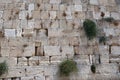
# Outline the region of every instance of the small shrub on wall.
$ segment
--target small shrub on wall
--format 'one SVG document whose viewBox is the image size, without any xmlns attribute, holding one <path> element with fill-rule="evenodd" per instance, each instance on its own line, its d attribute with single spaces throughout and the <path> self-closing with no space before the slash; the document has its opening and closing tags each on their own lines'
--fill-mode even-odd
<svg viewBox="0 0 120 80">
<path fill-rule="evenodd" d="M 4 74 L 8 71 L 8 67 L 5 61 L 1 63 L 0 64 L 0 76 Z"/>
<path fill-rule="evenodd" d="M 104 43 L 105 45 L 105 43 L 107 40 L 108 39 L 104 36 L 101 36 L 99 39 L 99 43 Z"/>
<path fill-rule="evenodd" d="M 92 63 L 91 68 L 92 73 L 96 73 L 96 67 L 94 63 L 93 65 Z"/>
<path fill-rule="evenodd" d="M 114 20 L 114 18 L 112 17 L 107 17 L 102 19 L 105 21 L 108 22 L 113 22 Z"/>
<path fill-rule="evenodd" d="M 72 60 L 66 60 L 62 62 L 59 67 L 60 75 L 65 76 L 69 76 L 71 74 L 69 73 L 76 72 L 78 70 L 77 67 L 76 62 L 75 62 Z"/>
<path fill-rule="evenodd" d="M 86 35 L 88 38 L 90 40 L 97 36 L 97 31 L 95 22 L 91 21 L 93 20 L 86 19 L 83 23 L 83 25 Z"/>
</svg>

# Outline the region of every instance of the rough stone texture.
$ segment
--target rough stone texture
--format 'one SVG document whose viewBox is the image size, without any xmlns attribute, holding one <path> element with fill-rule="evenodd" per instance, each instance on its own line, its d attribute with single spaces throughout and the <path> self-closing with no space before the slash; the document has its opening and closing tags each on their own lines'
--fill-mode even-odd
<svg viewBox="0 0 120 80">
<path fill-rule="evenodd" d="M 0 63 L 4 61 L 8 64 L 9 69 L 7 74 L 0 76 L 0 80 L 120 80 L 120 4 L 120 0 L 0 0 Z M 72 74 L 68 77 L 59 77 L 59 64 L 66 59 L 73 59 L 76 63 L 78 67 L 78 73 Z M 83 27 L 83 23 L 85 19 L 90 19 L 94 21 L 97 25 L 98 30 L 98 34 L 96 38 L 92 40 L 88 40 L 85 34 Z M 105 13 L 104 18 L 112 17 L 116 20 L 112 22 L 107 22 L 102 20 L 101 13 Z M 107 40 L 105 43 L 99 43 L 99 36 L 106 36 Z M 96 73 L 94 74 L 91 72 L 90 67 L 93 63 L 96 64 Z"/>
</svg>

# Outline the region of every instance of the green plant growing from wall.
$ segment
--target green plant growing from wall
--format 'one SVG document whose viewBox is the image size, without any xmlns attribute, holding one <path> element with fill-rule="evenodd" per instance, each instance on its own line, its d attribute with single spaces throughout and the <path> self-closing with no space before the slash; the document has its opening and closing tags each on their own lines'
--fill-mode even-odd
<svg viewBox="0 0 120 80">
<path fill-rule="evenodd" d="M 8 71 L 8 67 L 5 61 L 1 63 L 0 64 L 0 76 L 4 74 Z"/>
<path fill-rule="evenodd" d="M 112 17 L 107 17 L 102 19 L 105 21 L 108 22 L 113 22 L 114 20 L 114 18 Z"/>
<path fill-rule="evenodd" d="M 99 39 L 99 43 L 105 43 L 107 40 L 108 39 L 104 36 L 101 36 Z"/>
<path fill-rule="evenodd" d="M 92 63 L 91 68 L 92 73 L 96 73 L 96 67 L 94 63 L 93 65 Z"/>
<path fill-rule="evenodd" d="M 95 22 L 91 21 L 93 20 L 86 19 L 83 23 L 83 25 L 87 38 L 90 40 L 97 36 L 97 30 Z"/>
<path fill-rule="evenodd" d="M 76 62 L 75 62 L 72 60 L 66 60 L 62 62 L 59 67 L 60 75 L 65 76 L 69 76 L 71 72 L 75 72 L 79 69 L 77 69 L 77 65 Z"/>
</svg>

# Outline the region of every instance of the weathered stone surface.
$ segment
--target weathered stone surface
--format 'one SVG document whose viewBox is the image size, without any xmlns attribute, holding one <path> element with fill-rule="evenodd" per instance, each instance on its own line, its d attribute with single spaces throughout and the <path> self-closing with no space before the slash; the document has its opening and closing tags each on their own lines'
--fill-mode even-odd
<svg viewBox="0 0 120 80">
<path fill-rule="evenodd" d="M 98 5 L 99 4 L 98 0 L 90 0 L 90 4 L 94 5 Z"/>
<path fill-rule="evenodd" d="M 102 64 L 101 66 L 97 66 L 99 67 L 97 68 L 99 72 L 103 74 L 107 74 L 116 73 L 118 69 L 117 70 L 117 65 L 115 64 Z"/>
<path fill-rule="evenodd" d="M 39 58 L 40 57 L 37 56 L 29 58 L 29 65 L 31 66 L 35 66 L 39 65 Z"/>
<path fill-rule="evenodd" d="M 20 66 L 27 66 L 28 65 L 28 61 L 26 57 L 20 57 L 19 59 L 18 57 L 18 61 L 17 65 Z"/>
<path fill-rule="evenodd" d="M 111 52 L 113 56 L 119 56 L 120 54 L 120 47 L 118 46 L 114 46 L 111 48 Z"/>
<path fill-rule="evenodd" d="M 52 56 L 57 55 L 55 56 L 60 55 L 61 55 L 60 50 L 60 46 L 44 46 L 44 51 L 46 56 Z"/>
<path fill-rule="evenodd" d="M 68 56 L 73 57 L 74 55 L 74 51 L 72 46 L 64 46 L 61 48 L 62 52 L 63 57 L 64 56 L 67 56 L 70 57 Z"/>
<path fill-rule="evenodd" d="M 16 37 L 16 32 L 15 34 L 16 30 L 14 29 L 5 29 L 5 37 L 9 38 L 10 37 Z"/>
<path fill-rule="evenodd" d="M 42 74 L 44 69 L 39 67 L 27 67 L 26 70 L 26 75 L 29 76 L 35 76 L 41 74 Z"/>
</svg>

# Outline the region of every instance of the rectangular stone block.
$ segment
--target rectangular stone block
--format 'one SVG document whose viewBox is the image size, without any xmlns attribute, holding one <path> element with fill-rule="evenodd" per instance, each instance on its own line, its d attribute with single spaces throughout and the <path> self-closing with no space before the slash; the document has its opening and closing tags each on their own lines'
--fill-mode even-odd
<svg viewBox="0 0 120 80">
<path fill-rule="evenodd" d="M 42 74 L 44 69 L 40 67 L 27 67 L 26 70 L 26 76 L 35 76 L 41 74 Z"/>
<path fill-rule="evenodd" d="M 24 48 L 23 54 L 20 56 L 34 56 L 35 54 L 35 45 L 33 44 L 34 45 L 30 45 Z"/>
<path fill-rule="evenodd" d="M 90 4 L 95 5 L 99 5 L 98 0 L 90 0 Z"/>
<path fill-rule="evenodd" d="M 74 7 L 75 11 L 82 11 L 82 5 L 75 5 Z"/>
<path fill-rule="evenodd" d="M 25 11 L 20 11 L 19 14 L 19 19 L 25 20 L 27 16 L 27 12 Z"/>
<path fill-rule="evenodd" d="M 97 68 L 100 73 L 105 74 L 112 74 L 117 72 L 118 68 L 116 63 L 110 63 L 112 64 L 107 63 L 109 64 L 103 64 L 99 66 L 97 67 L 99 68 Z"/>
<path fill-rule="evenodd" d="M 61 55 L 60 50 L 60 46 L 44 46 L 45 57 L 46 56 L 56 56 L 59 55 L 57 56 Z"/>
<path fill-rule="evenodd" d="M 111 52 L 113 56 L 119 56 L 120 54 L 120 47 L 118 46 L 112 46 L 111 48 Z"/>
<path fill-rule="evenodd" d="M 60 0 L 50 0 L 50 3 L 53 4 L 58 4 L 62 1 Z"/>
<path fill-rule="evenodd" d="M 90 58 L 91 60 L 90 56 L 86 55 L 82 55 L 84 54 L 80 55 L 79 55 L 76 57 L 75 58 L 76 63 L 83 65 L 87 65 L 91 64 Z"/>
<path fill-rule="evenodd" d="M 67 56 L 71 55 L 72 57 L 74 55 L 74 51 L 73 46 L 62 46 L 61 51 L 62 49 L 62 55 Z"/>
<path fill-rule="evenodd" d="M 14 29 L 5 29 L 5 37 L 9 38 L 10 37 L 16 37 L 16 30 Z"/>
<path fill-rule="evenodd" d="M 30 57 L 29 60 L 29 65 L 32 66 L 36 66 L 40 64 L 39 59 L 39 57 L 37 56 L 33 56 L 35 57 Z"/>
<path fill-rule="evenodd" d="M 49 63 L 49 56 L 40 56 L 39 59 L 40 64 L 38 65 L 48 65 Z"/>
<path fill-rule="evenodd" d="M 9 56 L 10 52 L 10 48 L 8 47 L 2 47 L 1 50 L 1 55 L 2 57 L 7 56 Z"/>
<path fill-rule="evenodd" d="M 63 31 L 62 29 L 48 29 L 48 36 L 51 37 L 61 37 L 63 34 L 62 30 Z"/>
<path fill-rule="evenodd" d="M 27 66 L 28 65 L 28 61 L 26 57 L 20 57 L 19 59 L 18 57 L 18 61 L 17 65 L 20 66 Z"/>
</svg>

